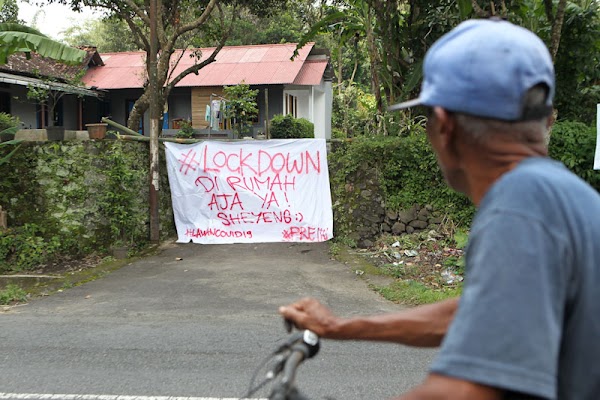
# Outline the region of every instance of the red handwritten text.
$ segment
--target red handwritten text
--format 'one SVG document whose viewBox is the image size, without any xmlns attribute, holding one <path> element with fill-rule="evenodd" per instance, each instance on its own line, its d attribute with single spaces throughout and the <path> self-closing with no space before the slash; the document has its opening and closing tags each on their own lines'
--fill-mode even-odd
<svg viewBox="0 0 600 400">
<path fill-rule="evenodd" d="M 177 161 L 181 164 L 179 171 L 186 175 L 190 171 L 188 170 L 196 171 L 196 166 L 199 166 L 200 164 L 195 158 L 197 153 L 191 149 L 186 153 L 182 153 L 181 156 L 182 158 Z"/>
<path fill-rule="evenodd" d="M 248 191 L 256 194 L 257 193 L 276 190 L 281 191 L 296 190 L 296 177 L 290 177 L 286 175 L 282 178 L 278 173 L 277 175 L 265 177 L 264 179 L 260 179 L 257 177 L 248 177 L 228 176 L 224 178 L 228 186 L 234 191 Z M 214 191 L 220 191 L 219 180 L 219 176 L 199 176 L 195 181 L 195 186 L 202 186 L 206 193 Z"/>
<path fill-rule="evenodd" d="M 216 217 L 226 226 L 241 224 L 256 224 L 263 223 L 267 224 L 274 223 L 279 223 L 290 224 L 294 222 L 301 222 L 305 217 L 300 213 L 293 213 L 288 210 L 282 211 L 267 211 L 251 212 L 229 213 L 219 212 Z"/>
<path fill-rule="evenodd" d="M 243 176 L 247 174 L 261 176 L 266 173 L 272 173 L 276 174 L 283 173 L 299 175 L 312 173 L 321 174 L 321 162 L 320 151 L 316 151 L 314 155 L 307 151 L 296 153 L 280 153 L 282 152 L 271 153 L 261 149 L 256 153 L 250 152 L 245 154 L 242 148 L 235 152 L 228 153 L 222 150 L 212 153 L 208 150 L 210 146 L 206 145 L 203 152 L 203 159 L 202 164 L 204 172 L 214 172 L 216 173 L 227 172 L 238 174 Z M 183 162 L 187 161 L 186 157 Z"/>
<path fill-rule="evenodd" d="M 303 241 L 325 241 L 329 239 L 328 229 L 323 228 L 309 227 L 293 226 L 282 232 L 282 237 L 284 241 L 290 241 L 294 240 Z"/>
<path fill-rule="evenodd" d="M 222 210 L 233 210 L 236 205 L 239 209 L 244 210 L 244 208 L 237 192 L 234 194 L 212 194 L 211 199 L 208 205 L 212 211 L 213 209 Z"/>
<path fill-rule="evenodd" d="M 193 238 L 213 237 L 222 238 L 243 238 L 252 239 L 253 235 L 252 231 L 244 231 L 215 229 L 211 228 L 207 229 L 193 228 L 187 228 L 186 231 L 186 236 Z"/>
</svg>

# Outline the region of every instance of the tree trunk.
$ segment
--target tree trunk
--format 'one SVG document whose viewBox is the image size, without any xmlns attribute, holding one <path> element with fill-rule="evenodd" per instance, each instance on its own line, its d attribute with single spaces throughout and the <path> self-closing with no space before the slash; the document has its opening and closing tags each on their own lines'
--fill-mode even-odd
<svg viewBox="0 0 600 400">
<path fill-rule="evenodd" d="M 383 114 L 383 103 L 381 94 L 381 90 L 379 76 L 380 71 L 379 70 L 380 64 L 379 59 L 379 55 L 375 41 L 374 33 L 372 28 L 371 17 L 369 14 L 366 29 L 366 35 L 369 54 L 371 70 L 371 83 L 373 92 L 375 96 L 377 108 L 379 114 Z"/>
<path fill-rule="evenodd" d="M 343 46 L 339 40 L 338 55 L 338 83 L 337 81 L 338 87 L 338 94 L 341 94 L 342 90 L 342 86 L 343 78 L 342 80 L 343 64 L 343 56 L 342 52 Z"/>
<path fill-rule="evenodd" d="M 137 132 L 139 129 L 140 121 L 143 117 L 145 112 L 149 109 L 149 91 L 145 91 L 141 97 L 137 99 L 130 113 L 127 123 L 127 127 L 132 130 Z"/>
<path fill-rule="evenodd" d="M 566 8 L 566 0 L 559 0 L 557 8 L 557 11 L 552 24 L 552 32 L 550 48 L 552 59 L 554 61 L 558 52 L 560 41 L 562 29 Z"/>
</svg>

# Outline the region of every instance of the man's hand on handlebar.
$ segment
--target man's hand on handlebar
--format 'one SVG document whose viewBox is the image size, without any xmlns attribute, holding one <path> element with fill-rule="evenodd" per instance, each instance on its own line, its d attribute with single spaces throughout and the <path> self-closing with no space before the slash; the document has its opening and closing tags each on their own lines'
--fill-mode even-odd
<svg viewBox="0 0 600 400">
<path fill-rule="evenodd" d="M 298 329 L 307 329 L 312 331 L 322 338 L 335 338 L 335 331 L 339 318 L 333 315 L 329 309 L 313 298 L 304 298 L 296 302 L 287 306 L 283 306 L 278 309 L 283 318 L 292 322 Z"/>
</svg>

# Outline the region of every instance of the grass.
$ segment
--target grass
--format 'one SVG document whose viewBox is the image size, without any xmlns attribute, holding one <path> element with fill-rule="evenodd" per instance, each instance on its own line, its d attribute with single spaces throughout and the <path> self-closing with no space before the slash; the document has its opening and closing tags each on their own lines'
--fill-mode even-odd
<svg viewBox="0 0 600 400">
<path fill-rule="evenodd" d="M 438 289 L 433 289 L 414 281 L 397 281 L 386 287 L 373 287 L 378 292 L 385 298 L 391 301 L 409 305 L 416 305 L 432 303 L 446 299 L 460 296 L 463 288 L 459 287 Z"/>
<path fill-rule="evenodd" d="M 18 286 L 9 283 L 4 290 L 0 290 L 0 305 L 6 305 L 25 302 L 27 301 L 27 292 Z"/>
</svg>

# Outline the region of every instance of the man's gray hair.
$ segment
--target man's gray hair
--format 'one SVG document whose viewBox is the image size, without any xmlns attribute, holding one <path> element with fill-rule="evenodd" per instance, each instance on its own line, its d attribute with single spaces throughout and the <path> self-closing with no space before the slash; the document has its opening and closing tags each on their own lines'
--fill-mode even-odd
<svg viewBox="0 0 600 400">
<path fill-rule="evenodd" d="M 549 141 L 549 137 L 550 131 L 548 127 L 547 120 L 549 115 L 530 120 L 522 121 L 506 121 L 484 118 L 456 112 L 455 117 L 460 131 L 467 135 L 474 142 L 482 144 L 491 137 L 496 134 L 500 134 L 511 137 L 515 140 L 525 143 L 538 143 L 542 141 L 547 145 Z M 523 106 L 524 112 L 537 109 L 545 106 L 548 89 L 543 85 L 537 85 L 527 92 L 523 101 Z"/>
</svg>

